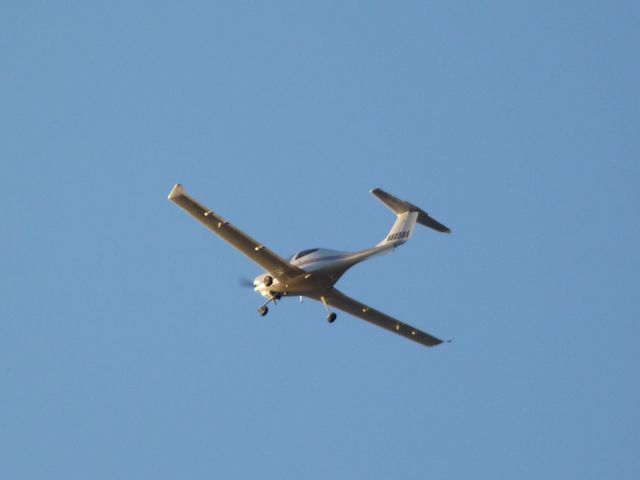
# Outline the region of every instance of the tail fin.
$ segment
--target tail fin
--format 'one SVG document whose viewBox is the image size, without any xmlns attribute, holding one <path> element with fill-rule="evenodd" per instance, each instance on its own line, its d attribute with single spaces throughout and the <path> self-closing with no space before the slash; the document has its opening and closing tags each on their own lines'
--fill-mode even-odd
<svg viewBox="0 0 640 480">
<path fill-rule="evenodd" d="M 425 211 L 410 203 L 399 199 L 377 187 L 370 192 L 375 196 L 391 210 L 397 215 L 397 219 L 386 238 L 377 245 L 380 246 L 391 243 L 398 245 L 407 241 L 411 236 L 415 227 L 416 223 L 423 225 L 443 233 L 450 233 L 450 229 L 429 216 Z"/>
</svg>

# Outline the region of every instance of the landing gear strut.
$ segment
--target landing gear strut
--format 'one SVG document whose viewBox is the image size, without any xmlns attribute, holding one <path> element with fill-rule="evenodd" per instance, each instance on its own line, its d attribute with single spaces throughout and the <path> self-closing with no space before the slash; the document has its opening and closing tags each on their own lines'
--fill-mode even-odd
<svg viewBox="0 0 640 480">
<path fill-rule="evenodd" d="M 278 300 L 283 296 L 279 293 L 269 292 L 271 293 L 271 295 L 267 301 L 262 305 L 258 308 L 258 313 L 262 316 L 264 317 L 268 312 L 269 311 L 267 306 L 270 302 L 274 302 L 274 306 L 276 304 L 276 300 Z"/>
<path fill-rule="evenodd" d="M 333 323 L 336 319 L 337 317 L 336 313 L 330 311 L 329 305 L 328 305 L 324 296 L 321 296 L 320 299 L 321 301 L 328 313 L 327 320 L 329 323 Z"/>
</svg>

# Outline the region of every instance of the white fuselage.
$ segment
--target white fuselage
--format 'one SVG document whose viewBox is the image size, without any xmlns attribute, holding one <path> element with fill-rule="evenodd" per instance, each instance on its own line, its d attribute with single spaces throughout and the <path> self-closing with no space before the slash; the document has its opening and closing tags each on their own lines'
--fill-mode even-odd
<svg viewBox="0 0 640 480">
<path fill-rule="evenodd" d="M 267 287 L 264 283 L 264 279 L 269 275 L 265 272 L 254 279 L 255 290 L 268 299 L 275 294 L 296 296 L 311 292 L 316 292 L 330 289 L 348 269 L 360 262 L 377 255 L 391 251 L 396 246 L 403 242 L 399 241 L 355 252 L 344 252 L 321 248 L 305 250 L 296 253 L 290 260 L 291 264 L 304 270 L 303 274 L 292 278 L 288 278 L 285 283 L 277 278 L 273 278 L 273 283 Z"/>
</svg>

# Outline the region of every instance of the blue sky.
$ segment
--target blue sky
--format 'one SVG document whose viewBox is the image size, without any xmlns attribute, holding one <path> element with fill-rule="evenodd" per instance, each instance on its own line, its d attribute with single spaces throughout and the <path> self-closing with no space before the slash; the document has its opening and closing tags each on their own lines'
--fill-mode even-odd
<svg viewBox="0 0 640 480">
<path fill-rule="evenodd" d="M 0 6 L 2 228 L 0 232 L 0 467 L 5 478 L 452 478 L 525 478 L 636 479 L 640 474 L 639 296 L 640 192 L 640 13 L 637 2 L 115 2 L 7 2 Z M 262 319 L 255 313 L 261 297 L 238 287 L 238 279 L 261 271 L 165 199 L 174 182 L 183 182 L 192 195 L 282 255 L 317 246 L 348 250 L 369 246 L 383 238 L 394 218 L 367 191 L 379 186 L 422 207 L 454 231 L 449 237 L 423 228 L 398 252 L 358 266 L 339 282 L 342 291 L 453 343 L 427 350 L 344 314 L 328 326 L 321 304 L 284 301 Z"/>
</svg>

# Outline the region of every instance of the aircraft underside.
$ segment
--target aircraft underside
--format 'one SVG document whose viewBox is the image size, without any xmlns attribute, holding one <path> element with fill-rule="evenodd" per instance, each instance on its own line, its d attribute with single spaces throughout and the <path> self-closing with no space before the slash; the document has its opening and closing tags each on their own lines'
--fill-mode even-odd
<svg viewBox="0 0 640 480">
<path fill-rule="evenodd" d="M 269 302 L 275 303 L 285 296 L 304 296 L 322 303 L 328 312 L 327 319 L 332 324 L 336 318 L 335 308 L 425 346 L 439 345 L 442 340 L 347 296 L 333 286 L 349 268 L 366 259 L 392 250 L 409 240 L 417 223 L 443 233 L 450 233 L 449 229 L 438 222 L 421 209 L 410 203 L 399 199 L 379 189 L 374 189 L 370 192 L 396 214 L 396 220 L 391 229 L 381 242 L 371 248 L 352 253 L 340 252 L 326 249 L 314 248 L 301 251 L 288 261 L 280 256 L 189 196 L 181 185 L 177 183 L 169 195 L 170 199 L 214 233 L 263 268 L 265 272 L 254 279 L 252 287 L 267 300 L 257 309 L 262 316 L 267 315 Z"/>
</svg>

